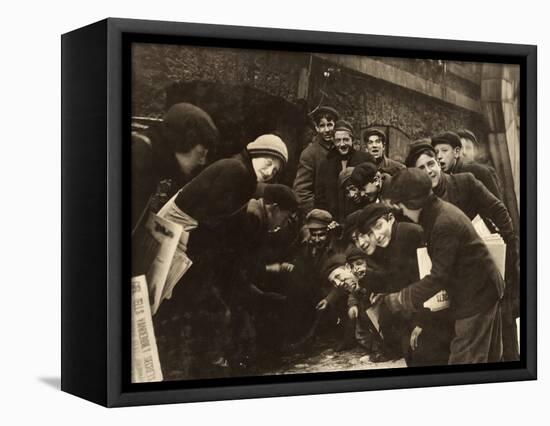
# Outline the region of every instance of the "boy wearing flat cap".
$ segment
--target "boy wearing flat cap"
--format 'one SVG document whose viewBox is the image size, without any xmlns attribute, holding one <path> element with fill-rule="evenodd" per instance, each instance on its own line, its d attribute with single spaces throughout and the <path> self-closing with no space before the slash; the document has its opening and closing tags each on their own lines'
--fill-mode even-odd
<svg viewBox="0 0 550 426">
<path fill-rule="evenodd" d="M 389 293 L 399 291 L 411 283 L 417 281 L 419 276 L 417 257 L 417 249 L 424 245 L 423 233 L 421 227 L 416 224 L 396 221 L 393 209 L 382 203 L 372 203 L 363 209 L 360 220 L 359 232 L 369 235 L 376 245 L 376 258 L 377 268 L 372 278 L 378 281 L 373 285 L 373 290 L 380 292 Z M 387 346 L 395 356 L 403 355 L 402 344 L 408 328 L 408 322 L 399 316 L 393 315 L 386 311 L 381 311 L 380 326 Z"/>
<path fill-rule="evenodd" d="M 405 167 L 402 163 L 388 158 L 385 153 L 386 145 L 386 134 L 379 130 L 373 128 L 367 130 L 363 135 L 363 139 L 366 145 L 367 152 L 374 157 L 379 170 L 390 175 L 394 174 L 399 170 Z"/>
<path fill-rule="evenodd" d="M 326 289 L 328 283 L 322 273 L 322 269 L 326 259 L 339 252 L 335 247 L 336 233 L 335 223 L 332 216 L 329 212 L 319 209 L 313 209 L 306 216 L 304 228 L 308 236 L 299 247 L 291 263 L 295 266 L 289 276 L 291 281 L 288 289 L 287 300 L 287 317 L 291 323 L 289 340 L 300 340 L 304 342 L 312 337 L 312 334 L 307 332 L 315 322 L 318 315 L 316 308 L 322 307 L 326 303 L 319 304 L 323 298 L 331 292 Z M 327 283 L 324 287 L 321 283 Z"/>
<path fill-rule="evenodd" d="M 497 362 L 501 360 L 502 352 L 502 342 L 500 304 L 504 289 L 504 282 L 487 248 L 476 232 L 467 216 L 459 209 L 434 195 L 432 189 L 432 181 L 426 173 L 416 168 L 408 168 L 396 174 L 393 179 L 391 198 L 413 222 L 418 223 L 422 226 L 432 264 L 431 272 L 423 278 L 400 290 L 384 296 L 376 297 L 375 301 L 382 300 L 391 311 L 396 312 L 412 313 L 422 310 L 424 302 L 441 290 L 446 290 L 450 298 L 450 307 L 454 320 L 454 336 L 451 342 L 448 364 L 463 364 Z"/>
<path fill-rule="evenodd" d="M 318 303 L 316 308 L 321 311 L 329 309 L 331 314 L 329 318 L 332 322 L 340 325 L 339 342 L 335 349 L 337 351 L 349 349 L 356 345 L 355 335 L 357 315 L 350 315 L 349 311 L 346 307 L 346 296 L 360 291 L 358 280 L 356 276 L 351 271 L 347 263 L 347 258 L 345 253 L 335 253 L 325 259 L 322 266 L 321 273 L 321 278 L 328 282 L 332 288 L 324 298 Z"/>
<path fill-rule="evenodd" d="M 366 203 L 381 202 L 388 199 L 388 196 L 391 183 L 391 177 L 389 174 L 380 172 L 373 163 L 363 163 L 356 167 L 353 171 L 350 177 L 350 183 L 360 188 L 361 192 L 364 196 Z"/>
<path fill-rule="evenodd" d="M 321 179 L 316 189 L 315 198 L 315 207 L 329 211 L 337 221 L 342 221 L 346 215 L 344 204 L 344 195 L 339 186 L 339 176 L 342 171 L 349 167 L 354 167 L 365 162 L 370 162 L 374 163 L 374 159 L 370 154 L 360 151 L 354 150 L 352 146 L 354 135 L 353 129 L 350 123 L 344 120 L 339 120 L 335 123 L 334 134 L 334 151 L 320 164 L 320 173 Z"/>
<path fill-rule="evenodd" d="M 367 310 L 371 307 L 370 296 L 379 291 L 373 285 L 376 281 L 372 276 L 372 271 L 367 264 L 367 256 L 364 251 L 354 246 L 350 246 L 346 251 L 346 259 L 348 266 L 357 279 L 359 286 L 358 290 L 351 291 L 348 296 L 348 316 L 352 322 L 355 321 L 355 339 L 369 353 L 371 362 L 380 362 L 388 360 L 383 349 L 384 344 L 383 339 L 367 314 Z M 371 314 L 376 315 L 375 310 Z"/>
<path fill-rule="evenodd" d="M 463 158 L 463 145 L 460 137 L 456 132 L 447 131 L 432 137 L 432 145 L 436 153 L 437 158 L 444 172 L 450 174 L 464 173 L 468 172 L 472 174 L 485 185 L 488 190 L 500 200 L 503 200 L 502 196 L 501 185 L 494 169 L 491 171 L 489 167 L 475 162 L 464 163 Z"/>
<path fill-rule="evenodd" d="M 333 108 L 326 106 L 321 106 L 311 114 L 317 134 L 314 139 L 301 153 L 294 183 L 293 188 L 298 198 L 301 212 L 304 216 L 315 207 L 315 191 L 321 176 L 319 166 L 333 148 L 334 126 L 339 117 L 338 112 Z"/>
<path fill-rule="evenodd" d="M 463 211 L 470 220 L 474 219 L 478 214 L 484 220 L 490 229 L 497 228 L 506 244 L 506 302 L 503 306 L 503 316 L 504 326 L 503 330 L 504 356 L 506 361 L 519 360 L 519 349 L 517 343 L 517 327 L 515 319 L 519 314 L 517 307 L 519 296 L 519 242 L 513 226 L 512 220 L 505 205 L 496 197 L 477 179 L 470 173 L 447 174 L 442 172 L 441 168 L 436 158 L 436 152 L 432 145 L 424 141 L 419 141 L 412 144 L 407 159 L 407 165 L 425 171 L 431 180 L 434 194 L 456 206 Z"/>
</svg>

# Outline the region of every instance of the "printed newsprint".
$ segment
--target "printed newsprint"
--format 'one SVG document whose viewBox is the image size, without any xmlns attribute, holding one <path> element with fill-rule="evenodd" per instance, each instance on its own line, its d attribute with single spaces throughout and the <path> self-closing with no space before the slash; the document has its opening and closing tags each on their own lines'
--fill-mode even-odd
<svg viewBox="0 0 550 426">
<path fill-rule="evenodd" d="M 131 377 L 132 383 L 155 382 L 163 380 L 161 368 L 151 314 L 146 277 L 142 274 L 141 276 L 133 277 L 131 282 L 132 292 L 131 326 L 132 346 L 132 373 Z"/>
<path fill-rule="evenodd" d="M 151 310 L 153 315 L 156 313 L 163 299 L 169 297 L 177 280 L 169 280 L 169 284 L 167 287 L 167 280 L 169 277 L 169 273 L 175 260 L 175 254 L 183 229 L 181 225 L 172 222 L 157 215 L 150 213 L 145 226 L 146 230 L 145 238 L 146 242 L 144 245 L 148 254 L 146 258 L 151 259 L 150 264 L 146 269 L 146 275 L 151 301 Z M 190 262 L 186 262 L 184 258 L 177 258 L 178 265 L 183 265 L 186 269 L 190 266 Z"/>
<path fill-rule="evenodd" d="M 503 278 L 505 277 L 506 245 L 499 234 L 491 234 L 491 233 L 479 215 L 477 215 L 472 221 L 474 228 L 486 245 L 495 263 Z M 434 312 L 446 309 L 450 306 L 449 296 L 443 289 L 431 298 L 424 302 L 423 306 L 428 309 Z M 417 251 L 417 258 L 418 262 L 420 279 L 429 274 L 432 266 L 431 260 L 426 248 L 419 248 Z"/>
</svg>

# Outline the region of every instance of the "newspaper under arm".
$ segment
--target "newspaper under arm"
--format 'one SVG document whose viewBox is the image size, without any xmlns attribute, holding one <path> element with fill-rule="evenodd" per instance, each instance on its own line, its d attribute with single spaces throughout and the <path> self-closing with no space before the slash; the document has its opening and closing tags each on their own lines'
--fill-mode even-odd
<svg viewBox="0 0 550 426">
<path fill-rule="evenodd" d="M 481 217 L 478 214 L 472 221 L 472 225 L 486 246 L 498 269 L 503 279 L 505 278 L 506 249 L 506 245 L 499 234 L 491 234 Z M 433 312 L 439 311 L 448 308 L 451 303 L 448 294 L 445 290 L 442 290 L 423 303 L 423 306 Z M 426 248 L 418 248 L 417 255 L 420 279 L 429 274 L 432 266 L 431 260 Z"/>
</svg>

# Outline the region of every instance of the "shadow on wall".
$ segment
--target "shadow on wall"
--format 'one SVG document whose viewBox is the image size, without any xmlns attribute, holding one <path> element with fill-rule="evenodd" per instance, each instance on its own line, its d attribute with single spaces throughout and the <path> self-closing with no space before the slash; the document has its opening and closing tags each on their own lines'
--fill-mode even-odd
<svg viewBox="0 0 550 426">
<path fill-rule="evenodd" d="M 220 83 L 198 82 L 186 82 L 184 83 L 175 83 L 167 88 L 166 110 L 172 105 L 181 102 L 188 102 L 196 105 L 208 112 L 219 129 L 221 142 L 212 160 L 230 156 L 241 151 L 248 144 L 261 134 L 270 133 L 278 134 L 286 142 L 289 152 L 289 163 L 279 181 L 288 185 L 292 185 L 301 151 L 310 139 L 311 129 L 311 122 L 307 115 L 307 105 L 305 101 L 295 104 L 257 89 L 246 86 L 232 85 Z"/>
</svg>

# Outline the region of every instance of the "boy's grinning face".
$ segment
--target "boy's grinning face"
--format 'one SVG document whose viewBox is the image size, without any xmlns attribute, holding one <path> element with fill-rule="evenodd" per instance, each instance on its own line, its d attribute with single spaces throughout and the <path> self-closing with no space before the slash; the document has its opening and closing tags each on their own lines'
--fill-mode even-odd
<svg viewBox="0 0 550 426">
<path fill-rule="evenodd" d="M 279 172 L 282 168 L 283 164 L 281 160 L 277 157 L 265 156 L 252 157 L 252 163 L 258 182 L 263 183 L 271 181 Z"/>
<path fill-rule="evenodd" d="M 392 235 L 392 227 L 394 220 L 392 215 L 391 218 L 381 217 L 370 227 L 371 234 L 377 246 L 382 248 L 386 248 L 390 244 Z"/>
<path fill-rule="evenodd" d="M 359 189 L 353 184 L 349 184 L 345 186 L 344 194 L 345 192 L 345 197 L 351 201 L 355 204 L 359 204 L 361 201 L 361 194 Z"/>
<path fill-rule="evenodd" d="M 349 154 L 352 149 L 353 143 L 352 136 L 346 131 L 340 130 L 335 132 L 334 139 L 334 144 L 340 155 L 344 156 Z"/>
<path fill-rule="evenodd" d="M 358 279 L 362 279 L 366 274 L 367 264 L 365 259 L 357 259 L 350 263 L 351 270 L 352 272 L 356 277 Z"/>
<path fill-rule="evenodd" d="M 375 252 L 376 248 L 376 244 L 371 235 L 366 233 L 364 234 L 358 231 L 355 231 L 352 236 L 352 240 L 357 248 L 363 251 L 366 255 L 370 256 Z"/>
<path fill-rule="evenodd" d="M 335 269 L 331 272 L 329 276 L 329 280 L 335 287 L 342 288 L 349 292 L 353 292 L 358 290 L 358 286 L 357 279 L 347 267 L 344 265 Z"/>
<path fill-rule="evenodd" d="M 322 248 L 327 244 L 328 234 L 328 230 L 324 228 L 320 229 L 310 229 L 309 232 L 310 233 L 309 242 L 312 245 L 317 248 Z"/>
</svg>

